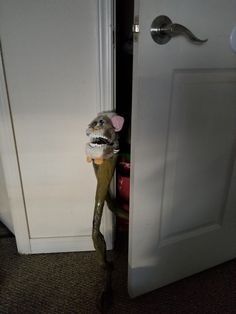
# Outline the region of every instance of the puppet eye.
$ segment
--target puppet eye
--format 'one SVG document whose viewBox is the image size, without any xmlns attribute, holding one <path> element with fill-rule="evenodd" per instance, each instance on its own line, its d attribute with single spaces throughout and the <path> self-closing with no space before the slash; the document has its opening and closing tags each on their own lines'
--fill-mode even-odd
<svg viewBox="0 0 236 314">
<path fill-rule="evenodd" d="M 105 122 L 102 118 L 101 120 L 100 118 L 99 123 L 101 126 L 104 125 Z"/>
</svg>

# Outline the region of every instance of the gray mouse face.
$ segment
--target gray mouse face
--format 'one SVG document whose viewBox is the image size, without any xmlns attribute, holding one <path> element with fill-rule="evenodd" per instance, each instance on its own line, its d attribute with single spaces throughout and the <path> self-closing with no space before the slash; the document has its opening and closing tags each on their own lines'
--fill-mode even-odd
<svg viewBox="0 0 236 314">
<path fill-rule="evenodd" d="M 105 159 L 109 158 L 119 151 L 118 146 L 119 146 L 118 141 L 118 136 L 113 125 L 111 120 L 108 116 L 104 115 L 99 115 L 90 123 L 86 132 L 87 136 L 89 136 L 90 141 L 86 147 L 86 155 L 92 159 L 98 159 L 100 158 Z"/>
<path fill-rule="evenodd" d="M 94 145 L 95 146 L 100 146 L 105 148 L 107 146 L 113 146 L 116 139 L 117 139 L 117 135 L 111 121 L 107 116 L 103 115 L 100 115 L 94 119 L 89 125 L 87 131 L 86 129 L 86 134 L 89 136 L 90 140 L 90 144 Z"/>
<path fill-rule="evenodd" d="M 105 112 L 107 113 L 102 113 L 97 116 L 88 126 L 86 133 L 90 140 L 88 144 L 87 142 L 86 149 L 87 161 L 90 162 L 93 160 L 96 164 L 101 164 L 104 159 L 107 159 L 113 156 L 119 152 L 118 132 L 122 129 L 124 122 L 124 117 L 120 116 L 113 112 Z"/>
</svg>

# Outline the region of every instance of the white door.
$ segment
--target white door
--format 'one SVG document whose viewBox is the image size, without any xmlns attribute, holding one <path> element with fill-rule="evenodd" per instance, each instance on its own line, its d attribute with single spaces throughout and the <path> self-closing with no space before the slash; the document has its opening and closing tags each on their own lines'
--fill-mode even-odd
<svg viewBox="0 0 236 314">
<path fill-rule="evenodd" d="M 129 255 L 129 291 L 131 296 L 139 295 L 198 272 L 236 257 L 236 171 L 235 167 L 236 145 L 236 54 L 230 47 L 230 35 L 236 24 L 236 0 L 182 0 L 178 1 L 168 0 L 135 0 L 135 15 L 139 16 L 140 32 L 134 46 L 134 75 L 132 133 L 132 180 Z M 167 15 L 173 22 L 182 24 L 202 39 L 208 38 L 208 42 L 196 45 L 184 36 L 176 36 L 165 44 L 155 43 L 150 34 L 151 25 L 156 16 Z"/>
<path fill-rule="evenodd" d="M 112 60 L 104 60 L 105 53 L 109 53 L 108 47 L 103 47 L 103 39 L 109 47 L 110 18 L 108 6 L 98 0 L 60 0 L 56 1 L 40 0 L 16 0 L 4 1 L 0 0 L 0 34 L 9 95 L 12 121 L 14 129 L 25 209 L 16 205 L 16 184 L 10 180 L 8 186 L 12 207 L 18 250 L 24 253 L 94 250 L 91 235 L 96 181 L 92 166 L 85 161 L 85 144 L 87 140 L 85 132 L 88 124 L 99 111 L 112 108 L 112 104 L 106 80 L 109 72 L 107 66 Z M 112 245 L 110 216 L 105 215 L 104 232 L 108 236 L 108 247 Z M 15 171 L 10 163 L 3 170 L 12 177 Z M 21 236 L 24 230 L 25 234 L 24 242 L 29 241 L 27 247 L 22 244 Z M 103 21 L 104 12 L 109 16 Z M 4 108 L 8 106 L 5 97 Z M 105 33 L 101 33 L 103 27 Z"/>
</svg>

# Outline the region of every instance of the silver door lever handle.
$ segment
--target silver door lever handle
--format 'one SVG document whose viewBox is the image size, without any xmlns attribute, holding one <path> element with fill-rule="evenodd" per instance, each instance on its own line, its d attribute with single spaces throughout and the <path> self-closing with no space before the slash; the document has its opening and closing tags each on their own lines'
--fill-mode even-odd
<svg viewBox="0 0 236 314">
<path fill-rule="evenodd" d="M 187 37 L 189 40 L 195 43 L 204 43 L 208 41 L 208 39 L 206 39 L 202 40 L 196 37 L 191 31 L 181 24 L 173 23 L 172 22 L 167 16 L 161 15 L 154 19 L 152 23 L 150 32 L 153 39 L 156 43 L 161 44 L 166 44 L 171 38 L 179 35 L 183 35 Z"/>
</svg>

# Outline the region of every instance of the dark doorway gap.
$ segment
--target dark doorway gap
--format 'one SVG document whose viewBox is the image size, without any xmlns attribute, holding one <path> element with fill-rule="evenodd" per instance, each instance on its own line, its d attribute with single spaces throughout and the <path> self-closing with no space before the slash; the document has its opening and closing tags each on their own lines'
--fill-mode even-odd
<svg viewBox="0 0 236 314">
<path fill-rule="evenodd" d="M 129 177 L 130 173 L 129 168 L 130 163 L 131 125 L 132 99 L 132 88 L 133 66 L 133 35 L 132 30 L 134 11 L 134 0 L 116 0 L 116 109 L 117 113 L 125 118 L 124 128 L 120 134 L 120 152 L 117 167 L 117 199 L 120 207 L 128 211 L 129 209 Z M 119 218 L 117 219 L 116 230 L 117 234 L 116 239 L 118 243 L 120 239 L 127 239 L 128 227 L 128 222 Z M 127 248 L 127 241 L 120 241 L 126 244 Z"/>
<path fill-rule="evenodd" d="M 132 82 L 133 60 L 133 38 L 132 31 L 134 8 L 134 0 L 117 0 L 116 3 L 116 105 L 117 113 L 125 117 L 125 125 L 120 137 L 120 141 L 121 153 L 130 153 L 130 134 L 131 118 L 132 96 Z"/>
</svg>

